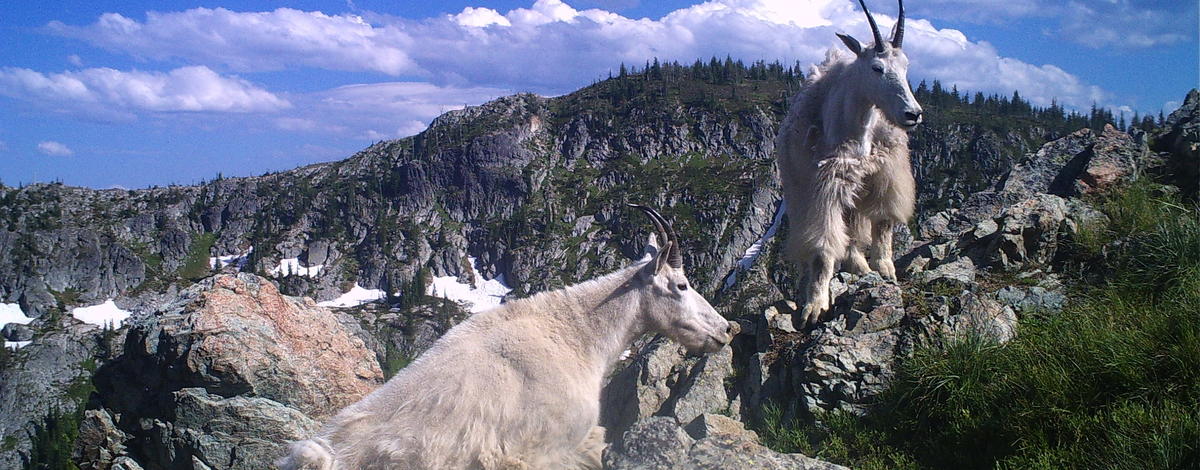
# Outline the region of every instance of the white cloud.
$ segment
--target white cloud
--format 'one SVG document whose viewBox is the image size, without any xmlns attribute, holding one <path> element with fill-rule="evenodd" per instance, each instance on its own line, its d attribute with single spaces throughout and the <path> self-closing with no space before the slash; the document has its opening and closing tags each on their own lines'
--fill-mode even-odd
<svg viewBox="0 0 1200 470">
<path fill-rule="evenodd" d="M 96 68 L 47 74 L 23 68 L 0 67 L 0 94 L 49 106 L 68 112 L 102 114 L 106 113 L 127 114 L 138 112 L 208 111 L 223 112 L 268 112 L 286 108 L 291 105 L 285 100 L 240 78 L 221 76 L 204 66 L 186 66 L 166 72 L 120 71 L 109 68 Z"/>
<path fill-rule="evenodd" d="M 388 27 L 374 27 L 355 15 L 347 14 L 330 16 L 320 12 L 307 12 L 284 8 L 268 12 L 235 12 L 222 8 L 197 8 L 179 12 L 147 12 L 145 21 L 140 22 L 116 13 L 104 13 L 95 24 L 83 27 L 70 26 L 56 21 L 47 26 L 49 31 L 65 36 L 83 39 L 105 48 L 152 59 L 180 58 L 212 64 L 223 64 L 238 70 L 279 70 L 299 65 L 338 70 L 371 70 L 393 75 L 416 70 L 406 51 L 421 46 L 401 31 Z"/>
<path fill-rule="evenodd" d="M 54 141 L 42 141 L 37 144 L 38 151 L 49 156 L 62 157 L 71 156 L 75 153 L 64 144 Z"/>
<path fill-rule="evenodd" d="M 1015 0 L 1001 2 L 993 0 L 924 0 L 920 2 L 910 2 L 909 12 L 922 17 L 979 23 L 1012 24 L 1014 19 L 1039 18 L 1049 23 L 1048 33 L 1056 37 L 1095 48 L 1113 47 L 1127 49 L 1137 49 L 1177 43 L 1196 37 L 1197 2 L 1163 2 L 1159 0 L 1054 0 L 1047 1 Z"/>
<path fill-rule="evenodd" d="M 175 58 L 249 71 L 304 67 L 377 72 L 397 76 L 421 77 L 441 87 L 529 90 L 545 94 L 564 93 L 605 75 L 622 62 L 638 66 L 652 57 L 689 63 L 698 58 L 733 56 L 748 62 L 759 59 L 819 63 L 828 47 L 840 47 L 833 33 L 844 30 L 861 38 L 869 35 L 865 19 L 852 0 L 714 0 L 673 11 L 659 19 L 633 19 L 600 9 L 578 10 L 558 0 L 538 0 L 531 6 L 502 13 L 488 8 L 469 7 L 457 14 L 417 20 L 368 13 L 332 15 L 286 9 L 249 13 L 201 8 L 171 13 L 148 13 L 144 22 L 108 13 L 89 26 L 72 26 L 54 22 L 48 30 L 142 58 L 161 59 Z M 964 89 L 1007 94 L 1017 88 L 1038 104 L 1048 104 L 1052 96 L 1067 105 L 1085 107 L 1106 97 L 1106 93 L 1055 66 L 1030 64 L 1002 56 L 988 43 L 968 40 L 960 31 L 939 28 L 915 17 L 910 19 L 906 45 L 913 64 L 910 79 L 936 78 Z M 397 112 L 413 116 L 428 115 L 430 106 L 442 106 L 445 100 L 424 98 L 408 104 L 403 96 L 384 91 L 395 84 L 381 84 L 370 93 L 385 93 Z M 318 130 L 329 121 L 318 116 L 298 116 L 313 122 L 286 120 L 275 122 L 280 128 Z M 367 128 L 380 136 L 399 133 L 393 120 L 390 125 Z M 890 9 L 882 8 L 876 15 L 883 29 L 891 26 Z M 373 113 L 369 103 L 335 102 L 339 110 L 362 105 Z M 1018 0 L 1011 9 L 1022 12 L 1035 7 L 1026 0 Z M 354 90 L 340 89 L 326 97 L 337 102 L 338 95 L 354 95 Z M 982 9 L 989 4 L 980 0 L 968 0 L 968 8 Z M 397 109 L 410 104 L 424 109 Z M 411 82 L 403 92 L 414 93 Z"/>
<path fill-rule="evenodd" d="M 419 82 L 387 82 L 383 83 L 350 85 L 294 97 L 297 103 L 292 115 L 275 120 L 276 127 L 297 132 L 318 132 L 344 135 L 365 140 L 386 140 L 411 135 L 424 130 L 431 120 L 444 112 L 483 102 L 504 95 L 511 94 L 510 90 L 500 88 L 441 86 Z"/>
<path fill-rule="evenodd" d="M 484 27 L 492 25 L 507 26 L 511 26 L 511 23 L 502 15 L 495 10 L 488 8 L 481 8 L 467 7 L 460 13 L 453 16 L 456 23 L 463 26 Z"/>
<path fill-rule="evenodd" d="M 1196 36 L 1196 2 L 1182 2 L 1178 5 L 1172 5 L 1168 2 L 1138 0 L 1072 1 L 1067 2 L 1060 17 L 1062 22 L 1060 33 L 1064 38 L 1095 48 L 1113 47 L 1128 49 L 1140 49 L 1183 42 Z"/>
<path fill-rule="evenodd" d="M 83 66 L 83 61 L 81 57 L 75 54 L 71 54 L 66 58 L 68 63 L 74 66 L 79 67 Z"/>
</svg>

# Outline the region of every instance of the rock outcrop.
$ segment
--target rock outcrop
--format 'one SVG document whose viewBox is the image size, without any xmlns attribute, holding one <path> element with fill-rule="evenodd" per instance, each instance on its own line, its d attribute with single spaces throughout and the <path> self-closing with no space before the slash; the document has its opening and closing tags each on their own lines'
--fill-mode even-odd
<svg viewBox="0 0 1200 470">
<path fill-rule="evenodd" d="M 1051 312 L 1062 308 L 1067 301 L 1055 271 L 1070 257 L 1075 238 L 1088 226 L 1102 221 L 1104 216 L 1079 196 L 1105 192 L 1135 177 L 1155 160 L 1144 143 L 1110 127 L 1098 133 L 1085 129 L 1048 144 L 1023 159 L 993 189 L 969 195 L 962 206 L 926 216 L 920 223 L 909 251 L 898 250 L 897 266 L 905 279 L 899 283 L 885 282 L 875 274 L 860 277 L 844 272 L 835 277 L 831 287 L 835 300 L 828 319 L 810 330 L 789 324 L 796 305 L 782 302 L 741 320 L 747 333 L 735 343 L 737 368 L 743 371 L 737 392 L 745 415 L 753 419 L 761 407 L 769 403 L 784 408 L 785 416 L 811 419 L 831 410 L 865 413 L 875 397 L 887 387 L 897 365 L 917 347 L 967 339 L 1003 342 L 1017 335 L 1018 315 L 1027 312 Z"/>
<path fill-rule="evenodd" d="M 285 441 L 305 438 L 317 430 L 321 421 L 382 384 L 382 374 L 374 354 L 328 310 L 306 299 L 283 296 L 269 280 L 246 274 L 215 276 L 185 290 L 179 299 L 152 315 L 137 317 L 129 328 L 122 353 L 99 368 L 94 377 L 99 408 L 86 422 L 94 432 L 84 433 L 76 443 L 78 455 L 125 456 L 145 468 L 265 469 L 280 455 Z"/>
<path fill-rule="evenodd" d="M 1164 127 L 1159 135 L 1155 136 L 1154 150 L 1165 154 L 1166 163 L 1159 173 L 1170 180 L 1183 191 L 1184 195 L 1194 200 L 1200 188 L 1200 91 L 1193 89 L 1188 93 L 1182 106 L 1167 117 Z"/>
<path fill-rule="evenodd" d="M 704 413 L 731 412 L 737 407 L 736 399 L 727 388 L 727 381 L 733 374 L 732 351 L 727 347 L 714 354 L 700 357 L 688 357 L 683 347 L 661 336 L 657 336 L 632 347 L 630 357 L 610 378 L 602 393 L 600 425 L 606 427 L 609 441 L 618 440 L 623 433 L 638 420 L 652 416 L 668 417 L 683 426 Z"/>
<path fill-rule="evenodd" d="M 624 433 L 620 441 L 605 452 L 604 459 L 605 470 L 673 470 L 694 469 L 698 470 L 749 469 L 793 470 L 844 470 L 844 467 L 813 459 L 800 454 L 780 454 L 760 445 L 751 433 L 742 428 L 738 422 L 727 418 L 723 420 L 713 415 L 701 415 L 685 429 L 672 419 L 664 417 L 652 417 L 641 420 Z M 715 420 L 724 421 L 720 426 L 708 424 Z"/>
<path fill-rule="evenodd" d="M 39 431 L 45 431 L 48 420 L 73 425 L 71 417 L 81 412 L 87 402 L 91 389 L 90 378 L 96 366 L 95 354 L 101 341 L 101 335 L 96 327 L 67 320 L 63 324 L 50 327 L 35 341 L 17 352 L 13 362 L 0 371 L 0 431 L 4 444 L 0 451 L 0 468 L 24 468 L 29 462 Z"/>
</svg>

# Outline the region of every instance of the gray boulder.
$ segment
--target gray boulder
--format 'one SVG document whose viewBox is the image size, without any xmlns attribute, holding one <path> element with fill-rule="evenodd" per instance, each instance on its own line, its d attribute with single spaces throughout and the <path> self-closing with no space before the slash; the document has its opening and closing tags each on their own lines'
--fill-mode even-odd
<svg viewBox="0 0 1200 470">
<path fill-rule="evenodd" d="M 5 340 L 10 341 L 30 341 L 34 335 L 33 329 L 27 325 L 18 323 L 11 323 L 4 325 L 2 330 L 2 334 Z"/>
<path fill-rule="evenodd" d="M 709 469 L 713 470 L 734 469 L 811 470 L 838 470 L 844 467 L 813 459 L 800 454 L 783 454 L 772 451 L 757 443 L 752 434 L 735 426 L 727 432 L 714 431 L 699 438 L 692 437 L 674 420 L 664 417 L 650 417 L 637 422 L 623 436 L 619 444 L 609 448 L 604 455 L 604 468 L 610 470 L 658 470 Z"/>
<path fill-rule="evenodd" d="M 1155 150 L 1167 154 L 1166 164 L 1157 172 L 1179 186 L 1185 196 L 1195 198 L 1200 185 L 1200 92 L 1193 88 L 1187 95 L 1182 105 L 1167 117 L 1164 130 L 1155 138 Z"/>
<path fill-rule="evenodd" d="M 602 392 L 600 425 L 606 427 L 609 441 L 615 440 L 637 420 L 651 416 L 667 416 L 682 425 L 705 413 L 728 411 L 736 405 L 726 389 L 726 379 L 733 375 L 732 350 L 727 347 L 713 354 L 699 357 L 688 356 L 684 348 L 664 337 L 659 336 L 650 339 L 639 346 L 635 346 L 635 351 L 625 365 L 614 373 Z"/>
<path fill-rule="evenodd" d="M 268 280 L 246 273 L 219 276 L 197 283 L 153 315 L 134 317 L 121 354 L 99 368 L 94 378 L 102 411 L 115 417 L 116 431 L 82 434 L 76 448 L 80 454 L 122 455 L 147 468 L 262 469 L 283 454 L 285 441 L 305 438 L 317 429 L 320 421 L 375 389 L 383 380 L 375 355 L 328 310 L 313 303 L 311 299 L 283 296 Z M 125 449 L 123 455 L 111 442 L 119 442 Z"/>
</svg>

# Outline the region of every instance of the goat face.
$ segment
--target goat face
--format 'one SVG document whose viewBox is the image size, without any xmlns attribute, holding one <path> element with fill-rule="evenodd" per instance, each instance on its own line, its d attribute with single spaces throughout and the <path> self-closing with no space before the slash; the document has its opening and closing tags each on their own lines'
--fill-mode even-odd
<svg viewBox="0 0 1200 470">
<path fill-rule="evenodd" d="M 638 279 L 643 318 L 649 329 L 662 334 L 681 344 L 691 353 L 712 353 L 729 343 L 740 330 L 737 323 L 727 321 L 691 286 L 682 268 L 682 248 L 675 230 L 657 211 L 643 205 L 629 204 L 649 215 L 655 226 L 657 234 L 651 237 L 646 250 L 651 259 L 638 275 Z M 661 250 L 658 241 L 666 242 Z"/>
<path fill-rule="evenodd" d="M 875 54 L 870 48 L 865 55 L 860 55 L 852 66 L 856 68 L 865 92 L 872 104 L 882 111 L 883 115 L 895 125 L 908 129 L 915 127 L 923 120 L 923 110 L 913 95 L 907 80 L 908 59 L 902 49 L 887 47 L 884 53 Z"/>
<path fill-rule="evenodd" d="M 904 29 L 904 6 L 900 0 L 899 13 L 891 41 L 884 41 L 878 27 L 863 1 L 859 1 L 871 27 L 874 39 L 873 47 L 864 47 L 857 39 L 845 34 L 838 34 L 839 39 L 858 57 L 851 66 L 853 71 L 850 82 L 858 86 L 861 94 L 877 108 L 881 110 L 884 116 L 892 123 L 906 129 L 910 129 L 921 123 L 923 111 L 913 95 L 907 81 L 908 59 L 902 48 Z"/>
<path fill-rule="evenodd" d="M 643 275 L 644 289 L 643 304 L 649 325 L 654 330 L 681 344 L 691 353 L 714 353 L 729 343 L 740 329 L 737 323 L 728 321 L 719 314 L 702 295 L 695 290 L 686 277 L 682 268 L 675 268 L 665 265 L 656 270 L 652 261 Z"/>
</svg>

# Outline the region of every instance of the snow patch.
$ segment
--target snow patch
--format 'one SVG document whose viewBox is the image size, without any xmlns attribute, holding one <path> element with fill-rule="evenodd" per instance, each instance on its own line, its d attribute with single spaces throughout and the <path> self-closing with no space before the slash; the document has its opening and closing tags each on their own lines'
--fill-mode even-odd
<svg viewBox="0 0 1200 470">
<path fill-rule="evenodd" d="M 29 324 L 34 318 L 27 317 L 20 308 L 19 303 L 0 303 L 0 327 L 9 324 L 7 323 Z"/>
<path fill-rule="evenodd" d="M 5 341 L 4 344 L 6 348 L 17 350 L 28 345 L 33 341 Z"/>
<path fill-rule="evenodd" d="M 427 295 L 439 297 L 454 301 L 467 303 L 471 312 L 476 313 L 500 306 L 504 298 L 513 289 L 506 285 L 503 273 L 499 275 L 494 279 L 487 279 L 478 271 L 475 258 L 468 257 L 474 279 L 476 285 L 459 283 L 457 276 L 434 277 L 432 283 L 427 289 Z"/>
<path fill-rule="evenodd" d="M 328 307 L 353 307 L 368 303 L 385 298 L 387 293 L 380 289 L 366 289 L 355 283 L 352 289 L 335 299 L 318 303 L 319 306 Z"/>
<path fill-rule="evenodd" d="M 239 254 L 229 255 L 214 257 L 210 257 L 210 266 L 214 269 L 220 269 L 226 266 L 234 265 L 238 271 L 242 271 L 247 262 L 249 256 L 253 251 L 253 247 L 250 247 L 245 253 Z"/>
<path fill-rule="evenodd" d="M 322 265 L 316 265 L 307 267 L 302 266 L 298 258 L 281 259 L 279 266 L 271 269 L 270 274 L 276 277 L 290 275 L 295 275 L 311 277 L 316 277 L 324 266 Z"/>
<path fill-rule="evenodd" d="M 775 213 L 772 223 L 761 237 L 746 250 L 742 257 L 738 260 L 734 269 L 725 279 L 723 290 L 728 289 L 736 283 L 738 274 L 750 269 L 761 254 L 766 242 L 774 236 L 780 226 L 785 209 L 785 203 L 781 202 Z"/>
<path fill-rule="evenodd" d="M 86 323 L 101 326 L 106 326 L 110 325 L 114 328 L 119 328 L 124 321 L 131 315 L 131 312 L 118 308 L 112 299 L 110 299 L 101 304 L 87 307 L 80 307 L 72 309 L 71 315 L 77 319 Z"/>
</svg>

